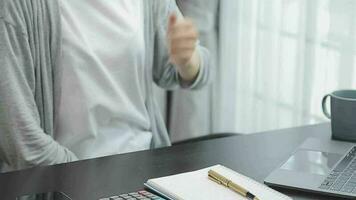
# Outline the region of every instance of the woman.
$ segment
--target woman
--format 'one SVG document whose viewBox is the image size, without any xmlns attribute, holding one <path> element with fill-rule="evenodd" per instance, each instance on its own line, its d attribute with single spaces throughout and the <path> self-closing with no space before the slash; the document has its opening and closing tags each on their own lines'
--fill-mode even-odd
<svg viewBox="0 0 356 200">
<path fill-rule="evenodd" d="M 152 148 L 170 145 L 169 137 L 154 100 L 152 89 L 153 82 L 166 89 L 172 89 L 178 86 L 185 88 L 196 89 L 202 87 L 208 79 L 208 55 L 205 49 L 197 45 L 197 31 L 192 22 L 182 18 L 173 0 L 52 0 L 1 0 L 0 6 L 0 159 L 4 161 L 8 170 L 21 169 L 32 166 L 47 165 Z"/>
</svg>

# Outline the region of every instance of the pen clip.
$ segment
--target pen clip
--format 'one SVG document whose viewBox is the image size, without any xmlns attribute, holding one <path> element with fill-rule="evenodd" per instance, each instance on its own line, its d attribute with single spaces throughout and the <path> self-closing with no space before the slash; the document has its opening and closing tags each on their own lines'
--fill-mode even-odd
<svg viewBox="0 0 356 200">
<path fill-rule="evenodd" d="M 208 175 L 208 178 L 213 181 L 221 185 L 223 185 L 221 181 L 220 181 L 214 177 L 210 175 Z"/>
<path fill-rule="evenodd" d="M 208 175 L 210 177 L 216 181 L 214 182 L 216 182 L 226 187 L 230 186 L 229 185 L 230 180 L 227 179 L 216 172 L 212 170 L 209 170 Z"/>
</svg>

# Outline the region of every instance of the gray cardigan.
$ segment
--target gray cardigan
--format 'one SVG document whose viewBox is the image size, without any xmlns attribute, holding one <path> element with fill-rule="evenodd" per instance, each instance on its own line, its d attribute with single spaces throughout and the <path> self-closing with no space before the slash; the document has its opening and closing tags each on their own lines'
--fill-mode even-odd
<svg viewBox="0 0 356 200">
<path fill-rule="evenodd" d="M 77 160 L 76 156 L 66 148 L 55 141 L 52 136 L 55 131 L 55 117 L 60 91 L 61 70 L 58 66 L 58 60 L 61 50 L 61 28 L 60 11 L 57 0 L 0 0 L 0 160 L 8 165 L 12 169 L 21 169 L 34 166 L 55 164 Z M 208 52 L 203 48 L 199 46 L 199 52 L 202 60 L 201 69 L 197 78 L 191 86 L 181 83 L 175 67 L 168 62 L 168 54 L 166 40 L 166 30 L 168 15 L 173 12 L 180 14 L 174 0 L 143 0 L 145 4 L 145 20 L 146 62 L 147 68 L 146 85 L 149 96 L 146 101 L 146 106 L 150 116 L 153 136 L 152 148 L 162 147 L 170 145 L 170 140 L 166 130 L 164 122 L 160 114 L 152 93 L 153 83 L 167 89 L 173 89 L 180 85 L 185 88 L 196 89 L 201 87 L 208 81 Z"/>
</svg>

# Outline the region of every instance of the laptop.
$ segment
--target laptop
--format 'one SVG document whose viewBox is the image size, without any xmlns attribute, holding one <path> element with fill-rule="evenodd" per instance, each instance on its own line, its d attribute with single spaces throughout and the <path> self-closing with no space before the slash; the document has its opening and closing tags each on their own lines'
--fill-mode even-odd
<svg viewBox="0 0 356 200">
<path fill-rule="evenodd" d="M 272 187 L 278 187 L 297 190 L 317 193 L 332 196 L 346 198 L 356 198 L 356 144 L 347 142 L 335 141 L 329 139 L 309 138 L 303 144 L 298 147 L 289 159 L 285 161 L 282 165 L 273 171 L 265 180 L 265 184 L 266 184 Z"/>
</svg>

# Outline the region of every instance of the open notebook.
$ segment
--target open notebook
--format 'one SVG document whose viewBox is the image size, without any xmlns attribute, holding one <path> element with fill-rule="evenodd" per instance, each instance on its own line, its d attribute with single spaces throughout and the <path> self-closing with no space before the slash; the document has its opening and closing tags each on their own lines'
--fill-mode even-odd
<svg viewBox="0 0 356 200">
<path fill-rule="evenodd" d="M 268 187 L 249 178 L 237 173 L 232 170 L 220 165 L 215 166 L 200 170 L 171 176 L 147 180 L 146 187 L 155 191 L 167 198 L 173 200 L 194 200 L 198 199 L 211 200 L 245 200 L 247 199 L 223 186 L 216 183 L 208 179 L 208 171 L 212 169 L 248 190 L 261 200 L 291 200 L 291 198 L 280 193 Z"/>
</svg>

